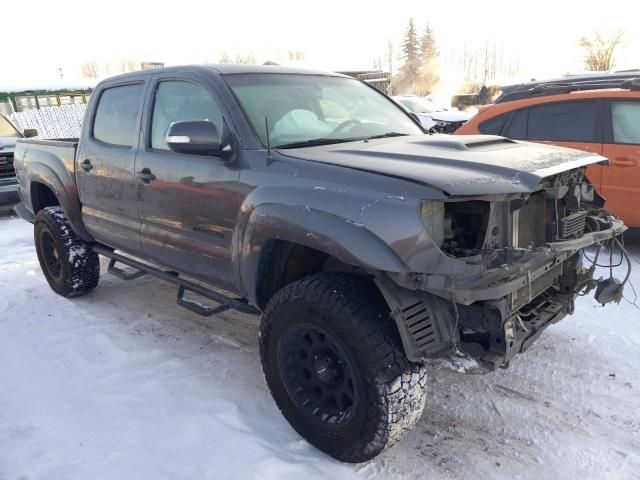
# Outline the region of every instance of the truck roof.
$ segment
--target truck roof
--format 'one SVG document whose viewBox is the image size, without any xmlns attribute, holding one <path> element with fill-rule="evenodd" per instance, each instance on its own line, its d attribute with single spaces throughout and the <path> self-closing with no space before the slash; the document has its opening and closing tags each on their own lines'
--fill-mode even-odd
<svg viewBox="0 0 640 480">
<path fill-rule="evenodd" d="M 111 82 L 115 80 L 124 80 L 130 77 L 138 77 L 141 75 L 150 75 L 163 73 L 196 72 L 194 71 L 203 72 L 212 71 L 220 75 L 233 74 L 297 74 L 333 76 L 350 78 L 346 76 L 338 73 L 318 70 L 306 69 L 276 65 L 257 65 L 235 64 L 196 64 L 192 65 L 187 65 L 157 68 L 147 70 L 130 72 L 110 77 L 99 82 Z"/>
</svg>

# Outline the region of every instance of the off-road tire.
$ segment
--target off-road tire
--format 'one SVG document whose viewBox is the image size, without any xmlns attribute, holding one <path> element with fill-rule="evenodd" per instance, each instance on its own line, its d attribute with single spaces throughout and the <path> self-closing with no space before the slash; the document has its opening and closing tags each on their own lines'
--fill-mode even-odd
<svg viewBox="0 0 640 480">
<path fill-rule="evenodd" d="M 260 333 L 260 353 L 265 378 L 274 400 L 284 416 L 298 433 L 313 445 L 338 460 L 355 463 L 370 460 L 402 438 L 418 421 L 425 407 L 427 374 L 425 365 L 411 362 L 405 356 L 399 334 L 391 318 L 386 303 L 371 280 L 362 276 L 332 272 L 316 274 L 290 284 L 277 292 L 269 302 L 262 318 Z M 279 353 L 284 341 L 297 328 L 319 329 L 342 353 L 350 369 L 357 394 L 350 411 L 350 420 L 341 428 L 323 424 L 315 415 L 300 406 L 300 399 L 289 393 L 291 389 L 286 370 L 292 368 L 290 363 L 284 364 Z"/>
<path fill-rule="evenodd" d="M 98 285 L 100 270 L 99 257 L 91 248 L 91 244 L 80 239 L 72 229 L 61 206 L 47 207 L 39 211 L 35 218 L 34 231 L 34 238 L 38 259 L 45 277 L 51 288 L 61 296 L 70 297 L 83 295 L 94 289 Z"/>
</svg>

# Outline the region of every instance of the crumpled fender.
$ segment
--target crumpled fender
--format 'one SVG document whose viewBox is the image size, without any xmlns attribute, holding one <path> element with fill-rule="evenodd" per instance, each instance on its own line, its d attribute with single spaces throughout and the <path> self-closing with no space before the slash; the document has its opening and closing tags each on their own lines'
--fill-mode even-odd
<svg viewBox="0 0 640 480">
<path fill-rule="evenodd" d="M 332 214 L 299 206 L 270 203 L 257 206 L 250 214 L 242 239 L 241 250 L 241 280 L 251 302 L 255 304 L 258 276 L 258 269 L 265 244 L 270 240 L 277 239 L 291 242 L 321 251 L 347 264 L 356 266 L 369 271 L 379 271 L 408 273 L 407 267 L 394 251 L 389 248 L 383 241 L 367 229 Z"/>
</svg>

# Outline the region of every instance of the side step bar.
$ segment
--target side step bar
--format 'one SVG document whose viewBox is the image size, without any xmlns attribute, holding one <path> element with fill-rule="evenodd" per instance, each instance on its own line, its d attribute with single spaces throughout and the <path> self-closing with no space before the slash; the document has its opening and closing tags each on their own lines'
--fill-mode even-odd
<svg viewBox="0 0 640 480">
<path fill-rule="evenodd" d="M 249 304 L 243 299 L 230 297 L 191 281 L 179 277 L 178 272 L 165 271 L 119 254 L 108 248 L 100 245 L 93 245 L 93 251 L 110 259 L 108 271 L 123 280 L 132 280 L 148 274 L 178 286 L 177 303 L 195 313 L 204 316 L 211 316 L 222 312 L 231 309 L 247 314 L 260 315 L 259 310 Z M 185 297 L 185 291 L 190 291 L 217 302 L 219 306 L 211 307 Z M 115 266 L 118 262 L 137 270 L 131 273 Z"/>
</svg>

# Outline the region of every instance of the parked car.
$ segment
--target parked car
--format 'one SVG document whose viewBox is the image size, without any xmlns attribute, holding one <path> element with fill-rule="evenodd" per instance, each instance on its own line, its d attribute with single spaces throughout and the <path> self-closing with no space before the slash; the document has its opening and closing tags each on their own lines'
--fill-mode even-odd
<svg viewBox="0 0 640 480">
<path fill-rule="evenodd" d="M 148 273 L 178 286 L 177 303 L 207 317 L 229 308 L 262 315 L 259 346 L 266 381 L 277 405 L 296 431 L 316 447 L 343 461 L 367 461 L 398 441 L 421 418 L 426 398 L 426 361 L 434 357 L 487 371 L 506 366 L 537 339 L 544 329 L 572 312 L 575 299 L 595 287 L 598 302 L 620 301 L 625 281 L 593 278 L 594 268 L 582 267 L 582 249 L 606 241 L 625 251 L 616 238 L 626 229 L 622 222 L 600 210 L 602 201 L 584 175 L 586 167 L 606 160 L 595 154 L 486 136 L 461 137 L 426 135 L 409 113 L 371 86 L 346 76 L 271 66 L 224 65 L 180 67 L 130 73 L 102 81 L 91 96 L 80 141 L 18 140 L 15 159 L 22 201 L 15 211 L 34 224 L 35 246 L 44 276 L 55 293 L 68 297 L 86 294 L 97 286 L 100 274 L 99 254 L 110 259 L 108 271 L 128 281 Z M 193 293 L 215 302 L 211 307 L 193 299 Z"/>
<path fill-rule="evenodd" d="M 627 74 L 621 79 L 619 74 L 614 74 L 609 82 L 604 82 L 602 75 L 592 82 L 582 79 L 574 83 L 541 83 L 528 90 L 516 89 L 504 95 L 494 104 L 483 108 L 477 115 L 455 132 L 459 135 L 488 134 L 500 135 L 510 138 L 565 146 L 603 155 L 611 160 L 609 165 L 594 165 L 589 167 L 587 174 L 602 196 L 606 198 L 606 208 L 621 217 L 628 226 L 640 227 L 640 76 L 636 79 L 629 79 Z"/>
<path fill-rule="evenodd" d="M 438 105 L 430 97 L 408 96 L 394 96 L 393 99 L 410 112 L 417 115 L 423 127 L 427 130 L 439 126 L 447 133 L 451 133 L 472 117 L 470 113 L 457 110 L 448 110 Z"/>
<path fill-rule="evenodd" d="M 9 210 L 19 202 L 18 187 L 18 183 L 13 165 L 14 151 L 16 141 L 24 136 L 14 126 L 4 115 L 0 114 L 0 211 L 5 211 Z M 27 130 L 25 136 L 34 136 L 38 134 L 33 130 Z"/>
<path fill-rule="evenodd" d="M 533 80 L 526 82 L 502 86 L 501 89 L 501 95 L 496 98 L 496 102 L 500 102 L 504 101 L 504 97 L 513 93 L 527 91 L 539 86 L 560 85 L 565 85 L 570 84 L 575 86 L 582 85 L 596 86 L 599 84 L 611 84 L 611 82 L 628 80 L 640 77 L 640 69 L 615 72 L 611 73 L 607 72 L 594 72 L 575 74 L 571 74 L 552 79 L 540 80 Z"/>
</svg>

